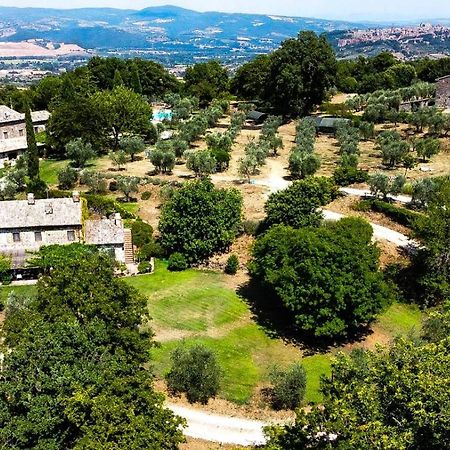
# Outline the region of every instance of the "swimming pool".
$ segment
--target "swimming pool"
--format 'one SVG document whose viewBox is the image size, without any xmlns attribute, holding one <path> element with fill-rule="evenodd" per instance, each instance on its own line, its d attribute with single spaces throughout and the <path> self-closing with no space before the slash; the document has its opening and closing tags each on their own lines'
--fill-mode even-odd
<svg viewBox="0 0 450 450">
<path fill-rule="evenodd" d="M 165 120 L 166 120 L 170 121 L 172 118 L 172 111 L 168 109 L 159 109 L 161 110 L 157 110 L 153 111 L 153 121 L 157 122 L 161 122 Z"/>
</svg>

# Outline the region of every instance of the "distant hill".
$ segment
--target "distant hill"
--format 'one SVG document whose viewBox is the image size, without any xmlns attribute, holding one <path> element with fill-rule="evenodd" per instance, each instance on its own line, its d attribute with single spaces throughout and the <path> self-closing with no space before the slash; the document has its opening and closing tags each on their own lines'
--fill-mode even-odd
<svg viewBox="0 0 450 450">
<path fill-rule="evenodd" d="M 300 30 L 309 30 L 327 34 L 341 57 L 352 57 L 358 54 L 372 54 L 384 49 L 393 51 L 410 58 L 427 52 L 440 54 L 450 47 L 447 35 L 433 34 L 413 41 L 387 38 L 384 42 L 365 39 L 342 45 L 343 41 L 351 39 L 356 30 L 368 30 L 374 24 L 286 16 L 209 12 L 203 13 L 172 6 L 149 7 L 140 11 L 130 9 L 92 8 L 61 10 L 57 9 L 0 7 L 0 41 L 7 42 L 33 41 L 45 45 L 49 43 L 70 43 L 103 55 L 138 56 L 153 58 L 167 65 L 187 64 L 211 58 L 217 58 L 230 65 L 236 65 L 257 55 L 274 51 L 284 39 L 296 36 Z M 448 24 L 450 20 L 442 19 L 441 24 Z M 377 25 L 378 29 L 388 25 Z"/>
<path fill-rule="evenodd" d="M 60 10 L 56 9 L 0 7 L 0 40 L 16 42 L 27 40 L 39 40 L 72 43 L 84 48 L 103 52 L 114 52 L 119 53 L 135 51 L 157 55 L 162 58 L 170 58 L 182 64 L 188 56 L 191 60 L 213 57 L 234 61 L 248 58 L 256 54 L 269 52 L 278 47 L 283 40 L 297 35 L 300 30 L 311 30 L 319 33 L 365 27 L 365 24 L 349 22 L 295 17 L 249 14 L 236 14 L 213 12 L 202 13 L 172 6 L 146 8 L 140 11 L 103 8 Z"/>
</svg>

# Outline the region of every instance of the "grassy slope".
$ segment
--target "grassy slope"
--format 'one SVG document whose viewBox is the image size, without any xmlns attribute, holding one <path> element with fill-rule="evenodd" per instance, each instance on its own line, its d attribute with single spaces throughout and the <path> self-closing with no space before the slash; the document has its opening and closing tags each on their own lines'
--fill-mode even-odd
<svg viewBox="0 0 450 450">
<path fill-rule="evenodd" d="M 302 360 L 308 375 L 306 400 L 313 402 L 320 401 L 319 385 L 321 376 L 330 373 L 331 353 L 302 357 L 301 351 L 267 335 L 264 330 L 252 320 L 247 304 L 225 285 L 223 276 L 217 273 L 199 272 L 190 270 L 182 273 L 169 274 L 163 264 L 159 264 L 154 275 L 143 276 L 129 279 L 130 284 L 136 287 L 149 298 L 149 310 L 153 320 L 153 326 L 162 341 L 161 346 L 153 351 L 154 365 L 158 375 L 163 375 L 170 365 L 170 353 L 182 339 L 187 343 L 201 342 L 213 349 L 217 354 L 224 373 L 222 396 L 229 400 L 240 403 L 246 403 L 255 392 L 256 387 L 267 382 L 267 375 L 271 365 L 275 364 L 286 365 L 295 361 Z M 420 328 L 421 312 L 413 306 L 395 304 L 380 317 L 378 324 L 380 329 L 389 336 L 408 333 L 411 328 Z"/>
<path fill-rule="evenodd" d="M 58 184 L 58 173 L 65 168 L 68 164 L 69 160 L 60 160 L 49 159 L 45 160 L 40 160 L 40 173 L 41 179 L 50 185 L 54 185 Z"/>
<path fill-rule="evenodd" d="M 268 369 L 274 364 L 287 365 L 295 361 L 301 360 L 307 372 L 308 378 L 306 401 L 317 402 L 321 400 L 319 389 L 320 376 L 330 374 L 331 353 L 303 357 L 300 350 L 277 339 L 269 337 L 262 328 L 253 321 L 247 304 L 225 285 L 223 274 L 190 270 L 179 273 L 169 273 L 164 264 L 157 262 L 157 273 L 126 279 L 149 299 L 149 310 L 153 320 L 152 326 L 162 344 L 153 350 L 153 362 L 157 375 L 162 376 L 170 365 L 170 353 L 183 338 L 187 343 L 200 342 L 215 350 L 224 373 L 222 396 L 227 399 L 239 403 L 246 403 L 256 391 L 257 387 L 267 382 Z M 409 333 L 411 329 L 419 329 L 422 316 L 421 312 L 414 306 L 394 304 L 379 318 L 377 326 L 386 337 Z M 14 287 L 0 287 L 0 302 L 6 300 L 7 295 L 12 289 L 23 294 L 32 293 L 35 288 L 31 286 Z"/>
</svg>

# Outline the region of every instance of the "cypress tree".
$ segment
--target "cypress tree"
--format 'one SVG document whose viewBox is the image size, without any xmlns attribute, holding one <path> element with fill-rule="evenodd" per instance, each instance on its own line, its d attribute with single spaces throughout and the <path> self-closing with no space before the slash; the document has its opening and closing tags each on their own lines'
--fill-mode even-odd
<svg viewBox="0 0 450 450">
<path fill-rule="evenodd" d="M 123 79 L 119 70 L 117 69 L 116 68 L 114 75 L 113 84 L 113 88 L 119 87 L 124 85 Z"/>
<path fill-rule="evenodd" d="M 34 129 L 31 115 L 31 111 L 29 105 L 27 105 L 25 113 L 26 130 L 27 148 L 26 154 L 27 172 L 28 175 L 31 180 L 39 179 L 39 160 L 38 151 Z"/>
<path fill-rule="evenodd" d="M 133 91 L 139 94 L 142 94 L 142 86 L 139 74 L 138 68 L 136 64 L 137 63 L 133 63 L 132 68 L 131 87 Z"/>
</svg>

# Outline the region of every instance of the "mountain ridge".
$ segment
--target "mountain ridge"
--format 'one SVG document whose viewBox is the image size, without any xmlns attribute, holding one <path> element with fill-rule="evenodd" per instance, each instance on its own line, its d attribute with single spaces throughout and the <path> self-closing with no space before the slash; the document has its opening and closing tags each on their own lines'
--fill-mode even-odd
<svg viewBox="0 0 450 450">
<path fill-rule="evenodd" d="M 391 22 L 384 24 L 375 24 L 370 22 L 333 20 L 326 19 L 279 15 L 220 12 L 215 11 L 203 12 L 171 5 L 151 6 L 143 9 L 85 8 L 59 9 L 55 8 L 25 8 L 0 6 L 0 41 L 9 42 L 32 41 L 51 45 L 62 43 L 74 44 L 98 54 L 105 55 L 130 56 L 135 55 L 152 58 L 167 65 L 186 64 L 212 58 L 216 58 L 227 64 L 237 65 L 257 55 L 272 52 L 286 39 L 295 37 L 299 31 L 305 30 L 327 34 L 338 52 L 340 47 L 338 42 L 341 33 L 353 30 L 362 30 L 392 26 Z M 352 46 L 346 48 L 344 58 L 353 53 Z M 363 53 L 371 51 L 365 47 L 359 45 Z"/>
</svg>

